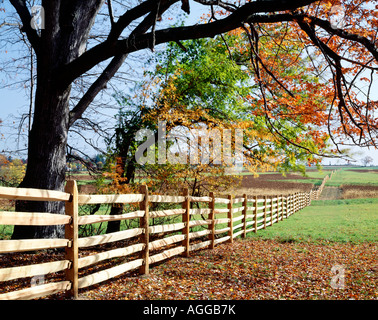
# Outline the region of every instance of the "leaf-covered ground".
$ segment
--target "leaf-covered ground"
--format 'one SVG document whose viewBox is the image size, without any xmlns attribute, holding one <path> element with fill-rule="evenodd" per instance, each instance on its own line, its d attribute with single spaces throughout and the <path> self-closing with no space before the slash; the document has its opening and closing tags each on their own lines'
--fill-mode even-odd
<svg viewBox="0 0 378 320">
<path fill-rule="evenodd" d="M 378 279 L 377 248 L 376 243 L 362 243 L 358 244 L 344 243 L 316 243 L 304 242 L 282 243 L 275 240 L 238 240 L 233 243 L 220 245 L 213 250 L 204 250 L 192 253 L 190 258 L 177 257 L 158 265 L 151 267 L 149 277 L 139 277 L 137 273 L 121 276 L 111 281 L 80 291 L 80 299 L 173 299 L 177 300 L 198 299 L 225 299 L 229 300 L 238 299 L 376 299 Z M 344 284 L 338 281 L 344 272 Z M 333 288 L 330 284 L 338 286 L 344 288 Z M 333 270 L 339 270 L 343 273 L 337 274 Z"/>
</svg>

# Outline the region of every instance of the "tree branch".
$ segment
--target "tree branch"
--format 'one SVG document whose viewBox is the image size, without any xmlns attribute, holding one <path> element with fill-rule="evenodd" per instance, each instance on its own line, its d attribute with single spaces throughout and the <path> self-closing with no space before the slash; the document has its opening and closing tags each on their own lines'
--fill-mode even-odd
<svg viewBox="0 0 378 320">
<path fill-rule="evenodd" d="M 87 108 L 93 101 L 99 92 L 106 87 L 106 85 L 119 69 L 121 67 L 127 56 L 127 54 L 120 54 L 122 55 L 115 56 L 103 72 L 89 88 L 87 91 L 70 113 L 69 124 L 70 128 L 76 120 L 80 118 Z"/>
<path fill-rule="evenodd" d="M 108 0 L 107 2 L 108 6 L 108 10 L 111 24 L 113 26 L 115 24 L 112 5 L 112 0 Z"/>
<path fill-rule="evenodd" d="M 70 113 L 69 126 L 72 126 L 76 120 L 80 118 L 90 104 L 95 98 L 100 91 L 106 87 L 106 85 L 119 69 L 127 57 L 128 53 L 121 53 L 116 55 L 102 73 L 90 87 L 84 95 Z M 150 27 L 156 23 L 156 18 L 169 8 L 166 2 L 162 8 L 160 8 L 160 0 L 158 2 L 155 9 L 136 27 L 132 33 L 132 35 L 146 32 Z"/>
<path fill-rule="evenodd" d="M 322 28 L 331 34 L 337 35 L 338 36 L 344 39 L 349 40 L 360 43 L 361 44 L 372 54 L 377 62 L 378 62 L 378 51 L 376 45 L 366 37 L 355 34 L 350 33 L 342 29 L 338 28 L 334 28 L 329 21 L 320 19 L 315 17 L 310 17 L 312 23 Z"/>
<path fill-rule="evenodd" d="M 10 0 L 10 2 L 16 10 L 23 24 L 21 31 L 25 32 L 29 41 L 33 48 L 36 53 L 38 54 L 40 45 L 40 38 L 36 30 L 31 27 L 32 16 L 31 15 L 26 5 L 26 1 L 24 0 Z"/>
<path fill-rule="evenodd" d="M 338 106 L 341 124 L 343 125 L 343 129 L 346 135 L 348 135 L 353 141 L 356 145 L 360 144 L 362 137 L 363 133 L 363 129 L 352 114 L 348 107 L 344 97 L 343 88 L 343 77 L 341 61 L 342 58 L 316 36 L 314 27 L 302 21 L 298 21 L 299 25 L 302 29 L 309 37 L 312 41 L 322 52 L 326 57 L 327 61 L 330 57 L 333 61 L 333 64 L 336 72 L 334 77 L 335 87 L 336 93 L 339 100 Z M 344 118 L 342 110 L 345 110 L 350 120 L 356 127 L 360 132 L 360 143 L 359 143 L 355 143 L 353 135 L 348 132 L 345 119 Z M 350 91 L 346 87 L 346 95 L 348 96 Z"/>
<path fill-rule="evenodd" d="M 107 39 L 108 42 L 111 43 L 117 40 L 120 36 L 127 26 L 129 26 L 131 22 L 147 14 L 152 11 L 152 9 L 156 7 L 156 0 L 148 0 L 144 2 L 125 12 L 112 27 L 112 28 Z M 169 0 L 171 6 L 174 3 L 180 0 Z"/>
<path fill-rule="evenodd" d="M 116 24 L 106 41 L 92 48 L 70 63 L 65 66 L 61 73 L 61 80 L 69 84 L 78 77 L 98 64 L 116 55 L 125 54 L 152 47 L 154 40 L 156 45 L 172 41 L 176 41 L 209 37 L 238 28 L 244 22 L 253 22 L 257 13 L 267 13 L 272 11 L 272 7 L 276 11 L 294 10 L 298 8 L 315 2 L 315 0 L 282 1 L 278 0 L 268 1 L 256 1 L 245 4 L 225 18 L 211 23 L 182 27 L 171 28 L 159 30 L 154 33 L 130 35 L 127 39 L 115 41 L 122 32 L 123 27 L 142 14 L 143 11 L 145 14 L 147 9 L 145 5 L 149 0 L 124 15 Z M 178 0 L 167 0 L 166 2 L 162 2 L 160 7 L 168 8 Z M 152 12 L 154 7 L 149 7 L 148 12 Z M 265 15 L 268 19 L 271 15 Z"/>
</svg>

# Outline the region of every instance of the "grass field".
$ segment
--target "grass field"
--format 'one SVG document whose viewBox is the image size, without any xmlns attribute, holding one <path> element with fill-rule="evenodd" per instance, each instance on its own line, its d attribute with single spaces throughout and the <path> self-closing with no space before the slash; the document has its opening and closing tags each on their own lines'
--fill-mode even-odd
<svg viewBox="0 0 378 320">
<path fill-rule="evenodd" d="M 327 186 L 340 186 L 344 184 L 348 184 L 369 185 L 378 186 L 378 170 L 374 170 L 372 169 L 368 170 L 364 169 L 355 169 L 351 170 L 345 169 L 343 170 L 337 171 L 337 173 L 333 175 L 332 179 L 327 182 Z"/>
<path fill-rule="evenodd" d="M 312 201 L 311 206 L 305 208 L 289 218 L 255 234 L 250 233 L 250 238 L 271 239 L 283 242 L 308 242 L 329 241 L 357 243 L 366 241 L 371 242 L 378 242 L 378 198 L 374 199 L 329 200 L 323 200 Z"/>
<path fill-rule="evenodd" d="M 378 171 L 377 167 L 365 168 L 366 167 L 358 168 L 345 168 L 337 170 L 332 179 L 327 181 L 327 186 L 340 186 L 346 184 L 352 184 L 378 186 Z M 289 181 L 305 183 L 313 183 L 316 185 L 320 184 L 325 175 L 329 175 L 331 171 L 326 170 L 322 171 L 310 171 L 306 173 L 307 180 L 300 177 L 300 179 L 287 179 L 284 181 Z"/>
<path fill-rule="evenodd" d="M 311 206 L 305 208 L 288 219 L 264 230 L 260 230 L 257 234 L 250 234 L 250 238 L 267 239 L 276 240 L 282 242 L 308 242 L 329 241 L 358 243 L 366 241 L 371 242 L 378 242 L 378 170 L 375 168 L 344 168 L 337 171 L 327 183 L 323 193 L 328 192 L 327 187 L 335 187 L 340 188 L 341 198 L 332 200 L 318 200 L 312 201 Z M 316 185 L 325 175 L 331 173 L 328 171 L 319 172 L 317 171 L 311 171 L 307 173 L 308 179 L 286 179 L 285 181 L 300 183 L 312 183 Z M 340 199 L 347 196 L 355 199 Z M 375 196 L 377 197 L 365 198 L 369 196 Z"/>
<path fill-rule="evenodd" d="M 346 199 L 369 198 L 378 198 L 378 167 L 346 167 L 337 170 L 330 180 L 327 181 L 323 196 L 324 199 Z M 308 171 L 305 177 L 298 174 L 288 174 L 286 178 L 276 174 L 262 174 L 257 178 L 248 178 L 251 188 L 242 191 L 252 191 L 261 189 L 264 192 L 272 192 L 277 194 L 286 185 L 288 190 L 291 192 L 296 188 L 306 192 L 306 185 L 316 186 L 320 185 L 324 176 L 330 174 L 330 170 L 325 169 L 324 171 Z M 327 191 L 331 191 L 330 195 Z"/>
</svg>

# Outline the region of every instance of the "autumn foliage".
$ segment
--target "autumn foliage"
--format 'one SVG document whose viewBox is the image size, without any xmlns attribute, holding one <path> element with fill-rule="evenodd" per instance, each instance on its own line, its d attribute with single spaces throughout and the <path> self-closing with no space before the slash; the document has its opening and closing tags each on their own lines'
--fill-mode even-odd
<svg viewBox="0 0 378 320">
<path fill-rule="evenodd" d="M 290 12 L 280 12 L 270 21 L 244 23 L 241 27 L 211 39 L 188 40 L 178 43 L 170 43 L 162 53 L 156 55 L 155 70 L 146 72 L 146 80 L 131 98 L 139 109 L 143 127 L 156 128 L 158 121 L 166 121 L 168 132 L 178 127 L 194 130 L 243 130 L 243 166 L 253 172 L 269 170 L 305 170 L 305 165 L 319 165 L 323 156 L 337 155 L 341 145 L 352 143 L 370 147 L 375 144 L 373 137 L 377 127 L 377 120 L 373 115 L 378 103 L 370 98 L 373 80 L 377 70 L 376 49 L 370 39 L 375 39 L 377 19 L 377 14 L 366 1 L 325 1 L 308 6 L 305 11 L 300 9 Z M 156 188 L 163 192 L 162 185 L 175 181 L 197 181 L 197 177 L 222 176 L 220 167 L 171 165 L 164 168 L 156 166 L 142 168 L 151 188 L 153 181 L 158 181 Z M 222 7 L 202 19 L 210 22 L 234 13 L 231 7 Z M 218 184 L 207 182 L 207 191 Z M 195 183 L 189 187 L 194 191 L 197 187 Z"/>
<path fill-rule="evenodd" d="M 25 174 L 26 165 L 24 163 L 21 159 L 9 159 L 5 157 L 6 156 L 0 154 L 0 183 L 5 186 L 12 187 L 18 186 L 19 184 L 22 180 Z"/>
<path fill-rule="evenodd" d="M 317 1 L 306 8 L 289 12 L 282 12 L 272 16 L 271 23 L 253 23 L 247 24 L 231 33 L 246 36 L 250 44 L 246 52 L 245 46 L 235 47 L 238 51 L 250 54 L 254 78 L 260 89 L 259 97 L 255 97 L 255 102 L 261 106 L 255 113 L 264 115 L 272 127 L 275 135 L 283 136 L 291 143 L 304 147 L 313 152 L 323 151 L 328 138 L 334 143 L 333 152 L 340 151 L 339 145 L 356 144 L 362 146 L 375 146 L 378 121 L 374 114 L 378 108 L 378 103 L 372 94 L 378 67 L 377 37 L 378 13 L 376 1 Z M 306 133 L 296 135 L 294 140 L 282 133 L 282 125 L 286 119 L 298 123 L 306 127 Z M 311 137 L 318 150 L 305 143 L 306 137 Z M 227 15 L 228 10 L 220 10 L 219 16 Z M 208 18 L 213 19 L 217 17 L 217 12 Z"/>
</svg>

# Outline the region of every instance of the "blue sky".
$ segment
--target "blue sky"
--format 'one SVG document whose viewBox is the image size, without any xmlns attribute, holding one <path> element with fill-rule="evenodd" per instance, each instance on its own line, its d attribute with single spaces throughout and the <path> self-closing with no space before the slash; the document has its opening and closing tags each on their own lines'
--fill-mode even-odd
<svg viewBox="0 0 378 320">
<path fill-rule="evenodd" d="M 2 89 L 0 88 L 0 119 L 4 121 L 0 128 L 0 134 L 2 135 L 0 138 L 0 153 L 4 150 L 9 152 L 12 155 L 16 150 L 25 148 L 26 147 L 22 140 L 18 140 L 18 132 L 17 128 L 19 119 L 22 114 L 28 110 L 28 101 L 25 90 L 19 89 L 14 89 L 6 88 Z M 374 164 L 378 166 L 378 150 L 369 150 L 365 148 L 353 148 L 353 152 L 358 152 L 363 153 L 355 157 L 358 160 L 367 155 L 371 156 L 374 160 Z M 192 12 L 188 19 L 189 23 L 195 23 L 198 18 L 199 9 L 200 5 L 192 2 Z M 335 163 L 343 164 L 345 161 L 340 161 L 328 159 L 324 159 L 324 164 L 330 164 L 328 163 L 337 164 Z M 3 59 L 4 54 L 2 49 L 0 49 L 0 59 Z M 4 75 L 0 72 L 0 86 L 1 88 L 1 81 Z M 16 141 L 21 141 L 19 145 Z M 356 163 L 361 165 L 361 162 Z"/>
</svg>

